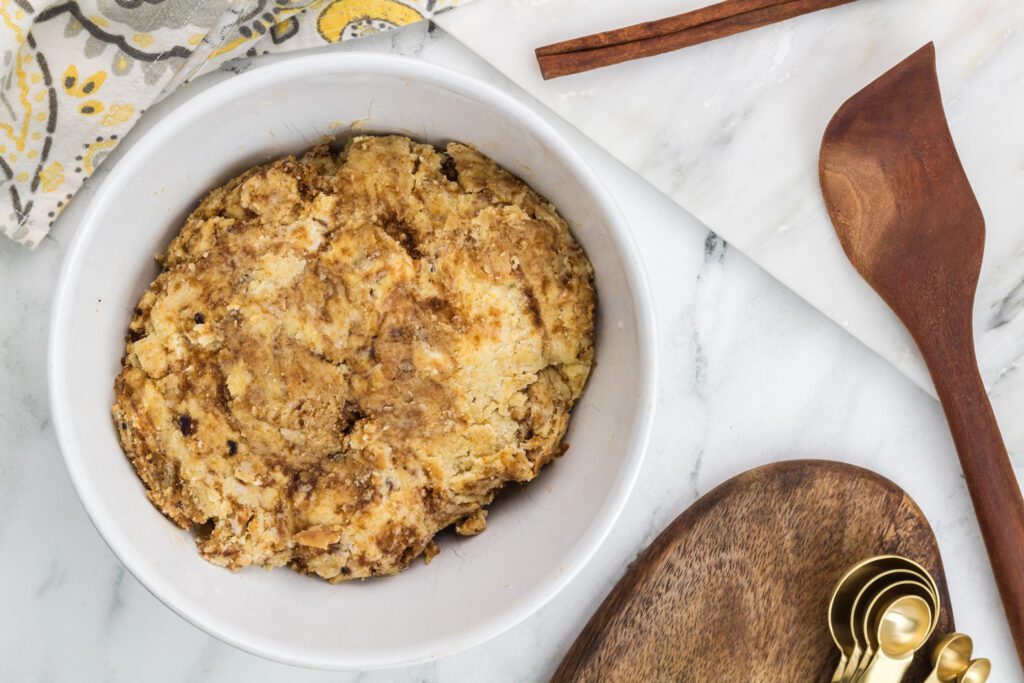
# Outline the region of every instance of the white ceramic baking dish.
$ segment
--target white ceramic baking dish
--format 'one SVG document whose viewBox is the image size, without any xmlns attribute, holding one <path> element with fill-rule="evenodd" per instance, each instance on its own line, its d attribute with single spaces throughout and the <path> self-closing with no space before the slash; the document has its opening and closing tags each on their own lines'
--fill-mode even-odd
<svg viewBox="0 0 1024 683">
<path fill-rule="evenodd" d="M 120 561 L 160 600 L 202 629 L 247 651 L 285 662 L 320 668 L 370 668 L 425 661 L 482 642 L 522 620 L 556 594 L 595 552 L 618 516 L 638 472 L 649 431 L 655 390 L 655 350 L 651 300 L 634 243 L 617 207 L 579 156 L 535 113 L 499 90 L 453 72 L 410 59 L 367 54 L 327 54 L 294 59 L 251 71 L 207 90 L 173 111 L 134 145 L 97 190 L 67 255 L 55 297 L 48 357 L 53 418 L 70 475 L 89 515 Z M 486 533 L 470 539 L 441 538 L 442 553 L 427 567 L 421 561 L 399 576 L 334 585 L 286 570 L 230 572 L 201 560 L 188 533 L 175 527 L 152 506 L 118 444 L 109 412 L 131 310 L 157 271 L 153 256 L 168 242 L 203 193 L 247 167 L 306 148 L 326 135 L 351 135 L 355 132 L 399 132 L 437 144 L 453 139 L 472 144 L 523 179 L 558 206 L 595 266 L 599 303 L 597 365 L 572 418 L 568 452 L 525 488 L 513 486 L 495 502 Z"/>
</svg>

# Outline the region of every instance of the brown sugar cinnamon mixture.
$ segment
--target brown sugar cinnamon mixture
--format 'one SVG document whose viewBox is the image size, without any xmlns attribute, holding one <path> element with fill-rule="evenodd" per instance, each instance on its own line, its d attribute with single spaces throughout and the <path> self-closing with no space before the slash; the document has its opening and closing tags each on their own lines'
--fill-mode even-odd
<svg viewBox="0 0 1024 683">
<path fill-rule="evenodd" d="M 209 561 L 229 568 L 287 566 L 334 581 L 397 573 L 422 554 L 433 555 L 433 535 L 452 524 L 460 534 L 477 534 L 485 528 L 485 507 L 507 481 L 527 481 L 561 451 L 570 414 L 592 367 L 595 299 L 591 266 L 553 205 L 468 145 L 450 143 L 444 151 L 397 136 L 355 138 L 339 155 L 325 145 L 248 171 L 206 196 L 160 259 L 164 269 L 140 300 L 129 328 L 113 413 L 120 441 L 157 507 L 178 526 L 194 529 L 198 550 Z"/>
</svg>

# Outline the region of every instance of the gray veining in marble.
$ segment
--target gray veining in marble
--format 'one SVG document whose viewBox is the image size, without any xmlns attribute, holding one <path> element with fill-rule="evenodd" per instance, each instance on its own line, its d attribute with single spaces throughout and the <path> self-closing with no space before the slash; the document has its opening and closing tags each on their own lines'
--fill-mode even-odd
<svg viewBox="0 0 1024 683">
<path fill-rule="evenodd" d="M 438 19 L 447 30 L 816 307 L 886 358 L 926 390 L 932 390 L 922 359 L 901 324 L 849 265 L 833 233 L 818 187 L 817 160 L 821 136 L 831 115 L 845 99 L 929 40 L 936 43 L 943 98 L 953 136 L 987 220 L 987 244 L 974 317 L 979 363 L 1011 454 L 1024 457 L 1024 422 L 1016 418 L 1024 405 L 1024 376 L 1017 371 L 1024 360 L 1024 226 L 1019 203 L 1024 172 L 1024 4 L 1017 0 L 864 0 L 668 54 L 543 82 L 530 48 L 579 35 L 665 16 L 706 5 L 706 0 L 511 0 L 499 3 L 480 3 Z"/>
</svg>

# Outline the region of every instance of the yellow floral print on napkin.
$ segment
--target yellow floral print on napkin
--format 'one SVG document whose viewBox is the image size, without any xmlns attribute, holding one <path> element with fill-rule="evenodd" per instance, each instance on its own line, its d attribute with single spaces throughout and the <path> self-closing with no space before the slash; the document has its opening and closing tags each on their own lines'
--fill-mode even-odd
<svg viewBox="0 0 1024 683">
<path fill-rule="evenodd" d="M 4 234 L 31 248 L 37 245 L 70 199 L 147 108 L 181 84 L 236 57 L 307 48 L 365 36 L 429 17 L 470 0 L 86 0 L 59 2 L 43 0 L 0 0 L 0 225 Z"/>
</svg>

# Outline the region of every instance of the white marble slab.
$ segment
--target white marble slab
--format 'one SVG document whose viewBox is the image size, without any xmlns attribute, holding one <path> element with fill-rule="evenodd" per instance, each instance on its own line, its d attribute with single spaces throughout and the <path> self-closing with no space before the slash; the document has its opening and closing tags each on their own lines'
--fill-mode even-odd
<svg viewBox="0 0 1024 683">
<path fill-rule="evenodd" d="M 307 671 L 274 664 L 225 645 L 188 624 L 156 600 L 122 568 L 90 524 L 67 478 L 49 419 L 45 382 L 45 349 L 50 302 L 59 264 L 89 195 L 127 147 L 165 113 L 231 73 L 212 74 L 154 109 L 61 217 L 51 236 L 32 254 L 9 242 L 0 242 L 0 285 L 8 295 L 0 299 L 0 682 L 169 682 L 224 681 L 323 683 L 486 681 L 496 683 L 546 680 L 580 629 L 638 552 L 674 517 L 717 483 L 748 468 L 785 458 L 818 457 L 846 460 L 878 471 L 907 489 L 929 517 L 942 549 L 958 627 L 975 635 L 979 654 L 993 658 L 997 681 L 1024 681 L 1004 620 L 967 495 L 939 406 L 898 372 L 692 218 L 455 41 L 420 27 L 342 48 L 398 52 L 441 63 L 501 86 L 551 120 L 598 171 L 634 226 L 653 289 L 663 376 L 650 449 L 634 492 L 605 544 L 577 578 L 545 608 L 502 636 L 469 651 L 414 668 L 372 673 Z"/>
<path fill-rule="evenodd" d="M 1024 314 L 1024 210 L 1019 200 L 1024 193 L 1024 3 L 1019 0 L 866 0 L 669 54 L 545 82 L 541 79 L 532 50 L 540 45 L 698 8 L 711 0 L 488 0 L 439 18 L 440 25 L 824 313 L 882 355 L 927 391 L 933 391 L 918 352 L 897 320 L 849 266 L 834 235 L 819 192 L 816 159 L 823 129 L 834 111 L 848 97 L 929 40 L 936 42 L 940 80 L 952 133 L 987 220 L 988 239 L 975 316 L 977 343 L 981 367 L 1008 445 L 1022 463 L 1024 451 Z"/>
</svg>

